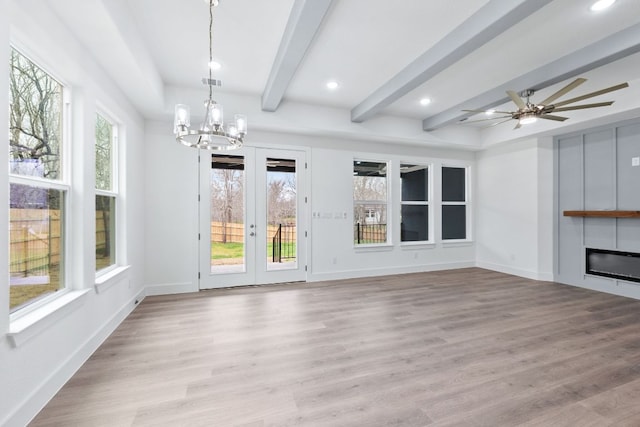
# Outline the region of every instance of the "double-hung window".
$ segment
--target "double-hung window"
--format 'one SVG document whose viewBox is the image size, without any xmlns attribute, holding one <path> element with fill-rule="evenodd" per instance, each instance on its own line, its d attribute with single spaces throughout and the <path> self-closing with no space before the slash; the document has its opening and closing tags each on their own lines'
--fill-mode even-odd
<svg viewBox="0 0 640 427">
<path fill-rule="evenodd" d="M 10 189 L 9 212 L 10 312 L 14 312 L 65 288 L 65 241 L 66 233 L 65 220 L 70 190 L 69 159 L 65 154 L 65 138 L 67 133 L 68 109 L 67 95 L 62 84 L 13 47 L 10 54 L 10 81 L 9 166 L 9 183 Z"/>
<path fill-rule="evenodd" d="M 429 167 L 425 165 L 401 163 L 400 167 L 401 187 L 401 242 L 423 242 L 430 241 L 430 234 L 429 219 L 430 215 L 429 206 L 430 202 Z"/>
<path fill-rule="evenodd" d="M 388 163 L 362 160 L 353 160 L 353 188 L 354 210 L 354 241 L 355 245 L 387 243 L 388 239 L 387 214 L 388 210 L 388 185 L 387 178 Z"/>
<path fill-rule="evenodd" d="M 103 114 L 97 114 L 95 129 L 95 169 L 96 173 L 95 180 L 96 184 L 95 209 L 95 233 L 96 245 L 95 249 L 96 263 L 96 271 L 99 272 L 116 265 L 116 231 L 117 185 L 117 170 L 116 166 L 117 152 L 117 126 Z"/>
<path fill-rule="evenodd" d="M 464 167 L 450 167 L 442 166 L 442 240 L 464 240 L 468 238 L 468 169 Z"/>
</svg>

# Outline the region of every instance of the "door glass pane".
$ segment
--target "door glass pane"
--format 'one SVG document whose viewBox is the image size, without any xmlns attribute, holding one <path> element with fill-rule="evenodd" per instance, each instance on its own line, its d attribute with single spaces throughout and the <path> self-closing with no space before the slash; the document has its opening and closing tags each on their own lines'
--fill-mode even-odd
<svg viewBox="0 0 640 427">
<path fill-rule="evenodd" d="M 210 213 L 211 269 L 211 273 L 232 273 L 245 271 L 245 238 L 244 233 L 245 227 L 244 223 L 245 213 L 244 199 L 245 177 L 245 164 L 243 156 L 220 155 L 212 155 L 212 159 L 210 175 L 210 198 L 211 202 Z"/>
<path fill-rule="evenodd" d="M 10 256 L 10 311 L 15 310 L 63 288 L 62 266 L 64 252 L 62 235 L 64 235 L 64 191 L 42 188 L 19 184 L 10 184 L 10 240 L 9 244 Z"/>
<path fill-rule="evenodd" d="M 297 188 L 296 163 L 294 159 L 267 158 L 266 162 L 267 180 L 266 178 L 267 228 L 266 244 L 267 250 L 267 270 L 297 269 Z"/>
</svg>

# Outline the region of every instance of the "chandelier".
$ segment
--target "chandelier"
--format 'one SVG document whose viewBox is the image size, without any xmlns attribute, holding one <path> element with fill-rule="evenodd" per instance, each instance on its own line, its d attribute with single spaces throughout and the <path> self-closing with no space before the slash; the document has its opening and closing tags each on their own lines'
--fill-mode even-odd
<svg viewBox="0 0 640 427">
<path fill-rule="evenodd" d="M 209 4 L 209 65 L 208 78 L 203 78 L 202 82 L 208 86 L 209 92 L 208 99 L 204 101 L 205 113 L 204 120 L 198 130 L 190 129 L 190 106 L 178 103 L 175 107 L 174 130 L 176 141 L 186 146 L 215 151 L 224 151 L 240 148 L 243 144 L 243 139 L 247 132 L 247 119 L 245 115 L 235 114 L 234 121 L 225 125 L 223 118 L 223 107 L 213 99 L 213 86 L 221 86 L 220 80 L 213 79 L 212 75 L 213 51 L 212 47 L 213 25 L 213 8 L 218 5 L 218 0 L 208 0 Z"/>
</svg>

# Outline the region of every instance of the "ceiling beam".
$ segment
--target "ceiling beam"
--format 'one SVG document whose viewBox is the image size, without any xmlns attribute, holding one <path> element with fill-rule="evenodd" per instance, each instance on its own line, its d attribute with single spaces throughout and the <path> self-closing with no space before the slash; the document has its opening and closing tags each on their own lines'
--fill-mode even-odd
<svg viewBox="0 0 640 427">
<path fill-rule="evenodd" d="M 333 0 L 295 0 L 276 56 L 265 88 L 262 95 L 262 110 L 271 112 L 276 111 L 298 67 L 309 48 Z"/>
<path fill-rule="evenodd" d="M 550 0 L 539 0 L 535 1 L 519 0 L 491 0 L 475 13 L 370 95 L 351 110 L 351 120 L 355 122 L 362 122 L 372 117 L 394 102 L 483 45 L 552 1 Z"/>
<path fill-rule="evenodd" d="M 636 53 L 640 52 L 640 24 L 636 24 L 574 52 L 513 79 L 505 83 L 433 116 L 428 117 L 423 120 L 423 130 L 430 131 L 446 126 L 459 123 L 462 119 L 470 117 L 474 113 L 463 113 L 461 109 L 472 109 L 485 110 L 506 103 L 511 99 L 506 95 L 506 90 L 513 90 L 517 92 L 528 89 L 539 90 L 599 67 Z"/>
</svg>

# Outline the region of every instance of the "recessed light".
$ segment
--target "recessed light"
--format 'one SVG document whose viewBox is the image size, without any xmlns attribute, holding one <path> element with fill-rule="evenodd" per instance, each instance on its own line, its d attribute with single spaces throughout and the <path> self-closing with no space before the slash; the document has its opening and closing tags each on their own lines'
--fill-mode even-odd
<svg viewBox="0 0 640 427">
<path fill-rule="evenodd" d="M 215 61 L 211 61 L 210 63 L 209 61 L 209 66 L 211 69 L 212 70 L 220 70 L 222 66 L 219 62 Z"/>
<path fill-rule="evenodd" d="M 615 1 L 616 0 L 599 0 L 592 4 L 590 8 L 591 11 L 600 11 L 606 9 L 612 5 Z"/>
<path fill-rule="evenodd" d="M 431 103 L 431 99 L 429 98 L 423 98 L 419 101 L 420 103 L 420 105 L 425 106 L 429 105 Z"/>
<path fill-rule="evenodd" d="M 338 82 L 334 81 L 330 81 L 326 83 L 326 87 L 331 90 L 334 90 L 338 88 L 339 86 Z"/>
</svg>

